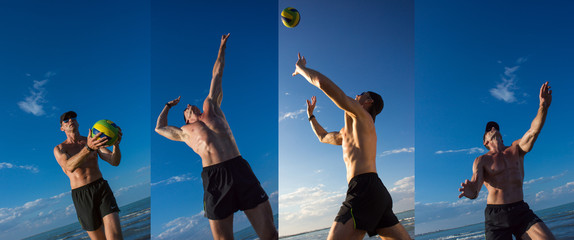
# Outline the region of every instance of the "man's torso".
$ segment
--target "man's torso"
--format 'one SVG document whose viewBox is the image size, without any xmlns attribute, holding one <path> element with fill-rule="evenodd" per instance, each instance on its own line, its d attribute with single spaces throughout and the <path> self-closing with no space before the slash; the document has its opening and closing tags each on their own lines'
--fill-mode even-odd
<svg viewBox="0 0 574 240">
<path fill-rule="evenodd" d="M 517 202 L 523 200 L 523 191 L 522 191 L 524 175 L 524 171 L 523 160 L 524 156 L 520 154 L 520 150 L 517 144 L 513 144 L 512 146 L 508 147 L 501 152 L 492 154 L 490 152 L 480 157 L 483 164 L 484 176 L 484 184 L 487 188 L 489 192 L 487 202 L 489 204 L 505 204 Z"/>
<path fill-rule="evenodd" d="M 345 113 L 345 126 L 340 131 L 342 139 L 342 144 L 344 159 L 347 170 L 347 181 L 349 182 L 353 177 L 363 173 L 373 172 L 376 173 L 376 146 L 377 138 L 374 125 L 372 118 L 366 119 L 354 119 L 349 113 Z"/>
<path fill-rule="evenodd" d="M 85 162 L 80 166 L 73 172 L 64 171 L 69 178 L 71 187 L 73 189 L 83 186 L 103 177 L 99 169 L 98 161 L 97 152 L 93 151 L 95 152 L 90 153 Z M 59 147 L 63 153 L 65 153 L 70 158 L 78 153 L 85 147 L 87 140 L 84 136 L 78 143 L 68 143 L 64 142 L 59 145 Z"/>
<path fill-rule="evenodd" d="M 207 111 L 200 117 L 198 121 L 186 125 L 180 128 L 185 132 L 185 142 L 190 147 L 202 158 L 202 165 L 205 167 L 229 160 L 240 155 L 240 154 L 231 130 L 224 115 L 217 105 L 212 104 L 213 111 Z"/>
</svg>

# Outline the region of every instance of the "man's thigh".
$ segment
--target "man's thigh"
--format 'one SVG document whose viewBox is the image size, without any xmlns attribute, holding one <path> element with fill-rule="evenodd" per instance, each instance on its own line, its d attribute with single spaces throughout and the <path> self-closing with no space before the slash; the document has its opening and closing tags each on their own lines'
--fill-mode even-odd
<svg viewBox="0 0 574 240">
<path fill-rule="evenodd" d="M 407 239 L 411 239 L 408 233 L 401 223 L 398 223 L 390 227 L 382 228 L 377 229 L 377 232 L 382 239 L 398 239 L 402 240 Z"/>
<path fill-rule="evenodd" d="M 348 220 L 344 224 L 340 222 L 333 222 L 332 226 L 329 233 L 328 240 L 358 240 L 363 239 L 366 233 L 366 231 L 362 230 L 358 230 L 354 228 L 354 224 L 352 220 Z"/>
<path fill-rule="evenodd" d="M 268 200 L 262 203 L 261 203 L 254 208 L 246 210 L 244 212 L 248 218 L 252 226 L 258 235 L 262 240 L 271 239 L 278 239 L 278 234 L 274 222 L 272 211 L 269 201 Z"/>
<path fill-rule="evenodd" d="M 103 223 L 105 231 L 106 238 L 109 240 L 119 240 L 123 239 L 121 228 L 121 225 L 118 212 L 113 212 L 103 217 Z"/>
<path fill-rule="evenodd" d="M 546 225 L 544 222 L 538 222 L 533 225 L 523 234 L 521 238 L 524 239 L 555 239 L 555 238 L 550 230 Z"/>
<path fill-rule="evenodd" d="M 231 215 L 223 219 L 218 220 L 214 220 L 210 219 L 209 220 L 210 225 L 214 240 L 222 240 L 233 239 L 233 215 L 235 214 L 231 214 Z"/>
</svg>

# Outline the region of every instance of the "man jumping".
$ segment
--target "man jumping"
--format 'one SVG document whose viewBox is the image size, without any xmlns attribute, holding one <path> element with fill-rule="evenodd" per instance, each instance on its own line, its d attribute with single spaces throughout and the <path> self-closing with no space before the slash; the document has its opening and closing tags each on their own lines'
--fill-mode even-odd
<svg viewBox="0 0 574 240">
<path fill-rule="evenodd" d="M 92 129 L 90 129 L 87 137 L 81 136 L 78 129 L 79 125 L 76 119 L 77 115 L 74 111 L 70 111 L 61 115 L 60 119 L 61 131 L 65 132 L 67 139 L 63 142 L 55 147 L 53 151 L 56 159 L 64 172 L 69 178 L 72 191 L 71 194 L 80 224 L 92 240 L 107 239 L 123 239 L 118 212 L 120 211 L 112 191 L 106 180 L 104 180 L 100 171 L 98 164 L 98 156 L 103 160 L 114 166 L 120 165 L 121 155 L 119 146 L 122 136 L 120 128 L 118 140 L 113 144 L 113 151 L 108 151 L 106 143 L 109 139 L 105 137 L 98 139 L 102 134 L 101 132 L 92 137 Z"/>
<path fill-rule="evenodd" d="M 213 69 L 213 75 L 209 92 L 203 103 L 203 114 L 197 106 L 187 105 L 184 113 L 185 125 L 180 128 L 167 125 L 167 118 L 170 108 L 179 103 L 180 97 L 167 103 L 158 118 L 155 132 L 171 140 L 184 142 L 196 153 L 201 157 L 203 166 L 202 177 L 204 189 L 204 206 L 205 214 L 209 221 L 214 239 L 233 239 L 233 213 L 239 210 L 244 211 L 258 236 L 263 240 L 279 238 L 274 224 L 271 207 L 266 194 L 247 161 L 242 158 L 229 125 L 221 108 L 222 96 L 222 77 L 226 44 L 229 34 L 222 36 L 218 56 Z"/>
<path fill-rule="evenodd" d="M 553 234 L 540 218 L 538 218 L 523 200 L 524 160 L 525 154 L 531 151 L 534 144 L 543 127 L 552 98 L 550 87 L 547 82 L 541 86 L 539 97 L 540 102 L 537 114 L 531 124 L 530 128 L 521 139 L 514 141 L 511 146 L 504 146 L 499 126 L 496 122 L 488 122 L 483 137 L 483 144 L 490 152 L 476 158 L 474 162 L 472 179 L 464 181 L 461 185 L 459 198 L 464 197 L 471 199 L 476 199 L 481 188 L 484 183 L 488 191 L 487 204 L 485 211 L 485 229 L 486 239 L 506 239 L 511 240 L 513 235 L 518 239 L 554 239 Z"/>
<path fill-rule="evenodd" d="M 307 111 L 312 128 L 321 142 L 336 145 L 342 145 L 344 160 L 347 172 L 348 189 L 345 201 L 333 223 L 329 233 L 328 239 L 363 239 L 366 232 L 371 236 L 378 234 L 381 238 L 398 239 L 410 239 L 408 233 L 399 222 L 392 210 L 392 198 L 378 176 L 376 170 L 376 143 L 377 139 L 374 122 L 377 115 L 382 111 L 384 103 L 380 95 L 373 92 L 364 92 L 354 98 L 349 97 L 334 83 L 328 78 L 316 71 L 306 67 L 306 59 L 299 54 L 294 75 L 301 74 L 308 82 L 322 90 L 338 107 L 345 111 L 345 125 L 339 132 L 327 132 L 318 122 L 313 113 L 316 103 L 316 97 L 313 96 L 311 101 L 307 100 Z"/>
</svg>

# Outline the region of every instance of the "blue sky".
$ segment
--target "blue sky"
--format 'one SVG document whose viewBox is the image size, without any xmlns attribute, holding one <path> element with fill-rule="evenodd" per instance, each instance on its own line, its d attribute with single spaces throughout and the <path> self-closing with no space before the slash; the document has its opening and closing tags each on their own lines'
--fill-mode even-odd
<svg viewBox="0 0 574 240">
<path fill-rule="evenodd" d="M 574 142 L 572 138 L 574 115 L 571 110 L 573 88 L 571 72 L 574 36 L 572 32 L 574 3 L 566 1 L 554 1 L 543 4 L 531 2 L 507 2 L 493 1 L 476 3 L 472 2 L 435 1 L 427 2 L 419 1 L 416 5 L 415 75 L 416 111 L 416 234 L 477 223 L 484 220 L 483 212 L 487 194 L 484 186 L 477 200 L 457 199 L 460 183 L 471 176 L 473 159 L 487 152 L 482 145 L 482 137 L 486 123 L 493 120 L 498 122 L 506 146 L 523 136 L 537 112 L 539 90 L 544 81 L 549 81 L 553 91 L 553 99 L 545 125 L 533 149 L 525 158 L 524 199 L 534 210 L 541 209 L 569 202 L 574 196 L 574 165 L 571 160 L 574 155 Z"/>
<path fill-rule="evenodd" d="M 412 1 L 363 1 L 350 4 L 345 1 L 295 1 L 279 1 L 276 23 L 279 28 L 279 180 L 280 236 L 288 235 L 322 228 L 330 227 L 343 201 L 347 189 L 346 174 L 341 147 L 319 143 L 307 120 L 305 100 L 317 95 L 317 106 L 314 114 L 327 131 L 339 131 L 344 125 L 343 113 L 323 92 L 311 85 L 301 76 L 291 77 L 299 51 L 307 58 L 307 66 L 321 72 L 338 84 L 345 93 L 352 97 L 364 91 L 372 90 L 381 94 L 385 102 L 385 107 L 375 123 L 378 137 L 377 168 L 380 177 L 393 196 L 395 213 L 414 208 L 414 43 L 414 10 Z M 287 7 L 294 7 L 301 13 L 300 25 L 291 29 L 284 27 L 279 18 L 280 11 Z"/>
<path fill-rule="evenodd" d="M 169 125 L 181 127 L 184 123 L 182 113 L 187 103 L 200 106 L 208 94 L 213 66 L 217 56 L 221 35 L 231 33 L 227 45 L 223 83 L 223 99 L 221 107 L 225 114 L 242 155 L 249 163 L 269 196 L 273 211 L 277 212 L 278 179 L 277 174 L 277 37 L 277 2 L 260 0 L 247 2 L 229 1 L 203 2 L 152 1 L 151 95 L 151 121 L 155 122 L 166 102 L 181 96 L 180 104 L 172 108 L 168 120 Z M 151 139 L 152 145 L 152 238 L 168 239 L 211 238 L 208 219 L 203 216 L 203 190 L 201 176 L 202 166 L 200 157 L 184 143 L 170 141 L 154 132 Z M 245 215 L 241 212 L 235 214 L 234 230 L 238 231 L 250 225 Z"/>
<path fill-rule="evenodd" d="M 2 85 L 0 92 L 3 133 L 5 137 L 0 148 L 3 154 L 0 160 L 0 187 L 3 196 L 0 200 L 0 239 L 9 239 L 25 237 L 77 221 L 70 195 L 69 181 L 54 158 L 53 147 L 65 140 L 65 134 L 59 130 L 59 117 L 64 111 L 75 110 L 78 114 L 81 134 L 86 135 L 89 129 L 96 121 L 106 118 L 116 122 L 123 129 L 122 152 L 122 161 L 119 167 L 113 167 L 104 161 L 100 162 L 101 171 L 112 187 L 120 206 L 150 196 L 150 153 L 149 148 L 151 131 L 141 131 L 150 128 L 149 114 L 149 44 L 149 4 L 105 1 L 100 1 L 96 4 L 71 2 L 59 3 L 40 1 L 3 2 L 0 12 L 3 36 L 0 40 L 0 75 Z"/>
</svg>

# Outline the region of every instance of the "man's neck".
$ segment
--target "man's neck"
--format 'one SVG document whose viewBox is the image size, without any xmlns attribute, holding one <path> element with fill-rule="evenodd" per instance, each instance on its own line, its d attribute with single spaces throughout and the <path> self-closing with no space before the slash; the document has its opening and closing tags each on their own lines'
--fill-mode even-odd
<svg viewBox="0 0 574 240">
<path fill-rule="evenodd" d="M 80 137 L 81 137 L 79 133 L 79 132 L 75 131 L 77 132 L 70 133 L 66 133 L 67 138 L 67 142 L 70 143 L 78 143 L 80 141 Z"/>
</svg>

